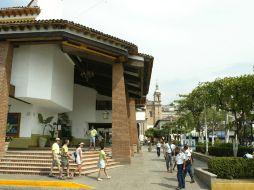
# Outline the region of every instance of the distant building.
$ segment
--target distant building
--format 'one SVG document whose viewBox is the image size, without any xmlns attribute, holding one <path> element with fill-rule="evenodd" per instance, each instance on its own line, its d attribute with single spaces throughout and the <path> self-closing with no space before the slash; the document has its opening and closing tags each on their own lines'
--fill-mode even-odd
<svg viewBox="0 0 254 190">
<path fill-rule="evenodd" d="M 160 92 L 158 84 L 156 84 L 156 87 L 154 93 L 154 99 L 153 101 L 147 100 L 146 105 L 146 121 L 147 119 L 146 125 L 146 129 L 151 128 L 156 126 L 160 128 L 163 125 L 168 122 L 172 121 L 176 118 L 177 114 L 177 112 L 176 114 L 177 109 L 176 105 L 172 103 L 168 105 L 162 105 L 161 102 L 161 92 Z"/>
<path fill-rule="evenodd" d="M 147 129 L 153 127 L 157 120 L 160 120 L 162 117 L 162 113 L 161 96 L 161 92 L 160 92 L 158 84 L 156 84 L 156 88 L 154 92 L 154 100 L 152 101 L 147 100 L 146 107 L 146 111 L 147 125 Z"/>
</svg>

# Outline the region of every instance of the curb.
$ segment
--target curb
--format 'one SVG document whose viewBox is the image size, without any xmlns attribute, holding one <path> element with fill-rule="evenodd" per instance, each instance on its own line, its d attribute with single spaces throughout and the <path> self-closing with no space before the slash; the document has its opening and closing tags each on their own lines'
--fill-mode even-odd
<svg viewBox="0 0 254 190">
<path fill-rule="evenodd" d="M 0 186 L 6 186 L 11 187 L 9 186 L 16 187 L 32 187 L 49 188 L 59 188 L 63 189 L 67 188 L 72 189 L 93 189 L 94 187 L 86 185 L 80 184 L 73 182 L 52 181 L 42 181 L 36 180 L 38 181 L 32 180 L 0 180 Z"/>
<path fill-rule="evenodd" d="M 242 182 L 236 183 L 220 183 L 216 182 L 212 184 L 212 190 L 239 190 L 239 189 L 243 190 L 247 190 L 254 189 L 254 183 L 240 183 Z"/>
</svg>

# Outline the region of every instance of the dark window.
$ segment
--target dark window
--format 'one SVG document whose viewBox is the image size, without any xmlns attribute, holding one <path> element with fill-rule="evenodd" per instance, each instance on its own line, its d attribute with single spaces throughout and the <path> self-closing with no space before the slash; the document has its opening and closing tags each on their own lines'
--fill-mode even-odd
<svg viewBox="0 0 254 190">
<path fill-rule="evenodd" d="M 149 114 L 151 118 L 152 116 L 152 111 L 149 111 Z"/>
<path fill-rule="evenodd" d="M 105 101 L 97 100 L 96 103 L 96 110 L 112 110 L 112 101 Z"/>
</svg>

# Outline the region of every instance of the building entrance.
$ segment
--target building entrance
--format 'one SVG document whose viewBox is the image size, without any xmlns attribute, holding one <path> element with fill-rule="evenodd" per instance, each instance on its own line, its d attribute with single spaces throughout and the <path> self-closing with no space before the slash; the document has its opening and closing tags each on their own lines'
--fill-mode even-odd
<svg viewBox="0 0 254 190">
<path fill-rule="evenodd" d="M 97 130 L 98 134 L 99 135 L 103 138 L 105 143 L 108 144 L 112 144 L 112 124 L 110 123 L 89 123 L 89 130 L 90 130 L 92 126 Z"/>
</svg>

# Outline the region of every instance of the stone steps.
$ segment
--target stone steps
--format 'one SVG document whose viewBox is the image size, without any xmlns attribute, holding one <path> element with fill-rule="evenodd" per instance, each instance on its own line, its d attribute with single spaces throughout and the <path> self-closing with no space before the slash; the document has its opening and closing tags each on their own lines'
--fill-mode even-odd
<svg viewBox="0 0 254 190">
<path fill-rule="evenodd" d="M 26 167 L 30 166 L 33 167 L 31 166 L 44 167 L 50 167 L 51 165 L 51 161 L 42 163 L 36 162 L 17 162 L 7 161 L 3 161 L 1 162 L 0 163 L 0 167 L 11 166 L 26 166 Z M 83 166 L 87 166 L 97 164 L 98 162 L 98 160 L 94 160 L 90 161 L 85 161 L 83 164 Z M 69 164 L 70 166 L 71 167 L 76 167 L 76 164 L 72 161 L 71 160 Z M 118 162 L 113 161 L 115 160 L 109 159 L 108 158 L 108 163 L 113 163 L 117 164 Z"/>
<path fill-rule="evenodd" d="M 0 169 L 15 170 L 27 170 L 28 168 L 28 166 L 18 165 L 19 166 L 15 165 L 13 166 L 11 165 L 2 165 L 4 166 L 0 166 Z M 46 167 L 44 166 L 29 166 L 29 170 L 33 170 L 48 171 L 50 170 L 50 166 L 52 165 L 50 165 Z M 87 165 L 83 164 L 82 167 L 84 170 L 97 167 L 97 163 L 95 164 Z M 109 166 L 117 164 L 117 162 L 109 162 L 108 165 Z M 73 165 L 69 168 L 72 170 L 76 169 L 76 165 Z M 55 166 L 54 170 L 57 171 L 57 169 Z"/>
<path fill-rule="evenodd" d="M 53 155 L 8 155 L 8 154 L 3 157 L 7 159 L 10 158 L 14 159 L 12 158 L 19 159 L 32 159 L 30 158 L 37 159 L 47 159 L 51 160 L 52 156 Z M 90 155 L 83 154 L 84 157 L 89 158 L 93 158 L 98 157 L 98 154 Z"/>
<path fill-rule="evenodd" d="M 5 155 L 0 161 L 0 174 L 17 174 L 38 175 L 48 175 L 51 167 L 52 157 L 50 149 L 46 150 L 45 149 L 41 150 L 8 150 Z M 98 172 L 97 164 L 98 162 L 98 155 L 99 151 L 83 151 L 82 176 L 91 173 Z M 108 163 L 108 167 L 109 169 L 121 166 L 119 162 L 117 162 L 113 159 L 107 155 Z M 70 170 L 71 172 L 76 169 L 77 165 L 71 159 L 70 164 Z M 105 152 L 109 156 L 111 153 L 111 149 L 107 148 Z M 54 174 L 57 174 L 59 172 L 55 166 L 54 170 Z M 72 153 L 75 149 L 70 149 L 69 152 Z"/>
<path fill-rule="evenodd" d="M 28 170 L 30 169 L 24 170 L 12 170 L 4 169 L 0 169 L 0 173 L 3 174 L 16 174 L 33 175 L 47 175 L 49 174 L 49 170 L 44 171 L 36 170 Z M 87 170 L 83 169 L 82 171 L 82 175 L 85 175 L 98 172 L 98 168 L 96 167 L 88 169 Z M 108 166 L 107 169 L 111 169 L 123 166 L 121 165 L 114 165 L 112 166 Z M 54 175 L 57 175 L 59 171 L 55 170 L 53 172 Z M 71 171 L 72 173 L 72 170 Z"/>
</svg>

